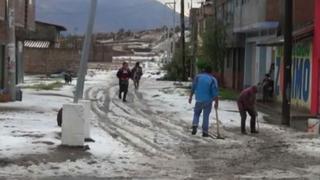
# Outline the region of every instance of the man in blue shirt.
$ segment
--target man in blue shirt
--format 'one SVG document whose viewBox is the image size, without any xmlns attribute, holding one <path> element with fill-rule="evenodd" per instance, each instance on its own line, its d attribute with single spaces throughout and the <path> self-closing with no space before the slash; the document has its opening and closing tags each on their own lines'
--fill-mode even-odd
<svg viewBox="0 0 320 180">
<path fill-rule="evenodd" d="M 197 132 L 199 121 L 199 119 L 202 112 L 203 114 L 203 123 L 202 127 L 203 131 L 203 137 L 208 137 L 209 121 L 210 114 L 212 109 L 213 101 L 215 101 L 215 109 L 218 109 L 218 105 L 219 101 L 218 96 L 218 83 L 216 79 L 212 75 L 212 70 L 210 67 L 206 67 L 204 72 L 197 75 L 194 80 L 192 87 L 191 93 L 189 98 L 189 102 L 191 105 L 193 97 L 194 93 L 196 97 L 196 102 L 194 110 L 193 124 L 192 129 L 192 135 L 195 135 Z"/>
</svg>

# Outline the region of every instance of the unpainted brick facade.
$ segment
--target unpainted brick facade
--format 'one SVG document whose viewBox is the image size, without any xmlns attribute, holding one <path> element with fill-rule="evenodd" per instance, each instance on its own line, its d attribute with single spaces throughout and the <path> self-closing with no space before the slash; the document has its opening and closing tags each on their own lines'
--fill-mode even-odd
<svg viewBox="0 0 320 180">
<path fill-rule="evenodd" d="M 20 31 L 18 34 L 25 34 L 20 32 L 26 30 L 33 31 L 35 28 L 35 5 L 36 1 L 34 0 L 9 0 L 11 1 L 15 1 L 15 19 L 16 23 L 17 31 Z M 4 44 L 6 41 L 6 23 L 4 22 L 5 18 L 5 7 L 6 3 L 4 2 L 7 0 L 0 0 L 0 44 Z M 18 39 L 23 39 L 23 37 L 19 36 Z"/>
<path fill-rule="evenodd" d="M 70 71 L 74 73 L 76 73 L 78 69 L 80 62 L 80 52 L 74 49 L 59 49 L 53 48 L 45 49 L 25 48 L 24 55 L 25 69 L 25 73 L 30 74 L 47 74 L 47 75 L 59 72 L 66 71 Z"/>
</svg>

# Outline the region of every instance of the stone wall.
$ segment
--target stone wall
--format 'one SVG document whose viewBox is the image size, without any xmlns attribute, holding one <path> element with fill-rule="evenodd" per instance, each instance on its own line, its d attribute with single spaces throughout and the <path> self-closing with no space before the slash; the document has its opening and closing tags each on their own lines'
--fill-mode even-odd
<svg viewBox="0 0 320 180">
<path fill-rule="evenodd" d="M 65 71 L 70 71 L 73 73 L 77 73 L 80 61 L 80 55 L 79 51 L 71 49 L 41 49 L 25 48 L 24 53 L 25 73 L 28 74 L 50 74 L 57 73 Z"/>
</svg>

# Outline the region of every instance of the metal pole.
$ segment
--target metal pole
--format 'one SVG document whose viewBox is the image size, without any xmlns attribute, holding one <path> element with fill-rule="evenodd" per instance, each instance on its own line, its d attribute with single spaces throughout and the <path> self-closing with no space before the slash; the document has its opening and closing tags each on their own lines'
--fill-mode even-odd
<svg viewBox="0 0 320 180">
<path fill-rule="evenodd" d="M 79 70 L 78 75 L 76 90 L 74 98 L 74 103 L 78 103 L 78 100 L 83 98 L 84 84 L 85 78 L 87 71 L 87 67 L 89 55 L 89 50 L 90 52 L 92 34 L 95 20 L 96 14 L 97 4 L 97 0 L 91 0 L 91 6 L 90 11 L 88 24 L 82 51 L 81 58 L 80 66 Z"/>
<path fill-rule="evenodd" d="M 173 30 L 172 39 L 172 44 L 173 42 L 172 47 L 172 52 L 174 58 L 176 45 L 175 35 L 176 33 L 175 34 L 176 24 L 176 0 L 174 0 L 173 15 L 173 28 L 172 32 Z"/>
<path fill-rule="evenodd" d="M 15 24 L 15 0 L 6 0 L 7 16 L 7 27 L 8 43 L 7 47 L 8 55 L 8 83 L 11 100 L 14 101 L 16 100 L 16 43 Z"/>
<path fill-rule="evenodd" d="M 17 79 L 17 83 L 20 84 L 20 83 L 24 83 L 24 69 L 23 52 L 23 42 L 19 41 L 17 44 L 17 54 L 18 52 L 17 59 L 17 68 L 18 74 L 17 72 L 18 77 L 15 79 Z"/>
<path fill-rule="evenodd" d="M 168 34 L 167 38 L 168 40 L 168 44 L 171 44 L 169 45 L 168 46 L 168 61 L 170 58 L 173 59 L 175 46 L 175 35 L 176 19 L 176 0 L 172 1 L 174 2 L 168 2 L 164 4 L 169 5 L 173 5 L 173 9 L 172 13 L 173 19 L 173 24 L 170 31 L 168 28 Z M 170 33 L 172 33 L 171 39 L 170 37 Z"/>
<path fill-rule="evenodd" d="M 293 20 L 292 15 L 293 9 L 293 5 L 292 0 L 285 0 L 285 6 L 284 37 L 285 40 L 284 45 L 284 71 L 283 78 L 284 76 L 283 84 L 284 82 L 283 93 L 282 116 L 282 124 L 290 126 L 290 115 L 291 95 L 291 84 L 292 76 L 291 78 L 292 58 L 292 38 Z"/>
<path fill-rule="evenodd" d="M 183 77 L 182 80 L 186 81 L 187 79 L 187 75 L 186 70 L 187 70 L 186 66 L 186 62 L 184 61 L 186 61 L 185 50 L 186 46 L 185 48 L 185 17 L 184 0 L 181 0 L 181 12 L 180 16 L 181 22 L 181 44 L 182 58 L 181 56 L 182 60 L 183 71 L 182 73 Z"/>
</svg>

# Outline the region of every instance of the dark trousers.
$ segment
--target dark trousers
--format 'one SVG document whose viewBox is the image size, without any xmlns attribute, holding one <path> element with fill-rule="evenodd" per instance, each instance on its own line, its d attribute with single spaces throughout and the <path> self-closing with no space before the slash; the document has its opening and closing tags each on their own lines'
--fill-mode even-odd
<svg viewBox="0 0 320 180">
<path fill-rule="evenodd" d="M 140 79 L 135 79 L 134 81 L 134 85 L 136 90 L 139 89 Z"/>
<path fill-rule="evenodd" d="M 268 88 L 269 87 L 263 87 L 263 102 L 267 102 L 269 100 L 269 96 L 270 94 Z"/>
<path fill-rule="evenodd" d="M 129 81 L 127 80 L 120 80 L 119 85 L 119 96 L 120 100 L 122 97 L 122 93 L 124 93 L 123 98 L 123 100 L 126 100 L 127 92 L 128 94 Z"/>
<path fill-rule="evenodd" d="M 241 130 L 242 132 L 246 132 L 246 126 L 247 112 L 250 115 L 251 119 L 250 124 L 251 132 L 257 131 L 256 130 L 256 112 L 253 110 L 248 109 L 246 110 L 240 110 L 241 122 Z"/>
</svg>

